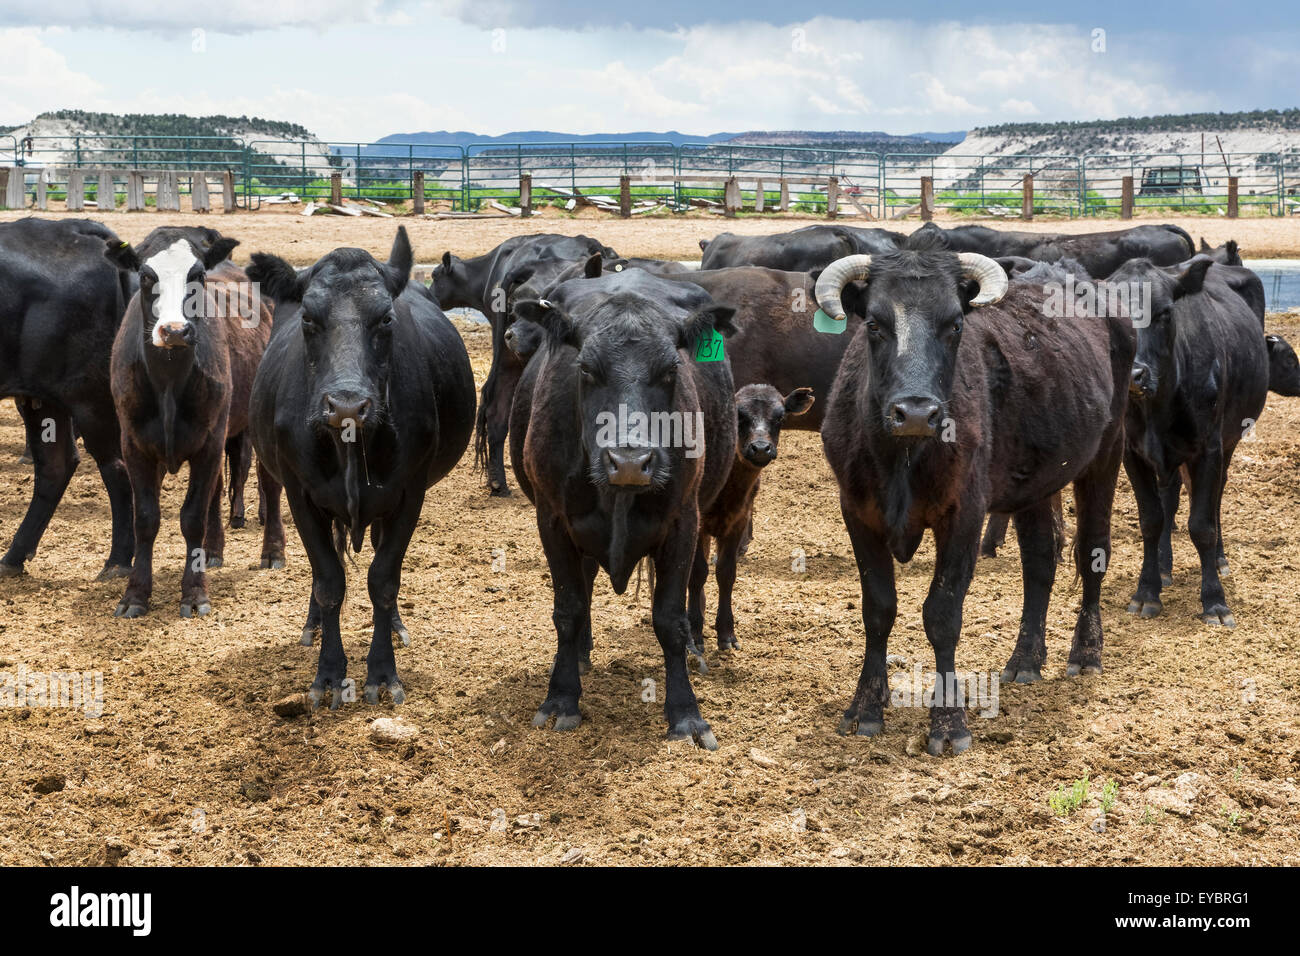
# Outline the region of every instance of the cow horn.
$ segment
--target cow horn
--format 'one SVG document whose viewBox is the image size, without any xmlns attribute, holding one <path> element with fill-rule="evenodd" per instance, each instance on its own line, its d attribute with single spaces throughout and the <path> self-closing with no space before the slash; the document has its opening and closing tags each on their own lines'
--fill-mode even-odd
<svg viewBox="0 0 1300 956">
<path fill-rule="evenodd" d="M 975 253 L 963 252 L 958 254 L 964 278 L 973 280 L 978 285 L 978 293 L 970 304 L 976 307 L 998 302 L 1005 296 L 1009 286 L 1007 275 L 994 259 Z"/>
<path fill-rule="evenodd" d="M 843 321 L 846 317 L 841 300 L 841 293 L 845 285 L 851 281 L 866 281 L 869 277 L 872 255 L 859 254 L 838 259 L 825 268 L 818 278 L 815 288 L 815 298 L 820 308 L 831 318 L 837 321 Z"/>
</svg>

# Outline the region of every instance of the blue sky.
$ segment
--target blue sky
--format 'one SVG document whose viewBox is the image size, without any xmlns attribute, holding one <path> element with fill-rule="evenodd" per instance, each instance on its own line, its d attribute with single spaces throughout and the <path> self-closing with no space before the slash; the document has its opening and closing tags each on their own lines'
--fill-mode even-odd
<svg viewBox="0 0 1300 956">
<path fill-rule="evenodd" d="M 522 0 L 234 0 L 161 6 L 132 0 L 5 0 L 0 12 L 0 125 L 20 124 L 42 110 L 64 107 L 116 111 L 252 114 L 299 122 L 330 140 L 371 140 L 389 133 L 462 128 L 490 134 L 537 127 L 579 133 L 628 130 L 881 129 L 893 132 L 960 129 L 1002 121 L 1081 119 L 1152 113 L 1300 106 L 1300 18 L 1295 7 L 1276 3 L 1124 3 L 1107 0 L 1061 7 L 1038 2 L 888 4 L 832 0 L 805 7 L 785 2 L 526 2 Z"/>
</svg>

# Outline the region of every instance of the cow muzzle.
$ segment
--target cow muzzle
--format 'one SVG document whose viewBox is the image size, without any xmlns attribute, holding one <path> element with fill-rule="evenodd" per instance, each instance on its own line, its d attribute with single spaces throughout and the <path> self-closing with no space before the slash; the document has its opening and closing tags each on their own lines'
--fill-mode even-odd
<svg viewBox="0 0 1300 956">
<path fill-rule="evenodd" d="M 608 448 L 603 451 L 601 457 L 607 479 L 611 486 L 630 488 L 644 488 L 651 485 L 655 466 L 655 450 L 651 448 Z"/>
<path fill-rule="evenodd" d="M 168 321 L 161 322 L 155 327 L 153 335 L 153 344 L 157 347 L 166 349 L 187 348 L 193 344 L 195 332 L 193 325 L 185 321 Z"/>
<path fill-rule="evenodd" d="M 1130 392 L 1134 397 L 1146 398 L 1155 393 L 1157 384 L 1155 372 L 1148 366 L 1141 363 L 1134 363 L 1131 371 Z"/>
<path fill-rule="evenodd" d="M 923 397 L 905 397 L 897 400 L 890 404 L 886 417 L 886 423 L 890 432 L 896 437 L 932 437 L 936 435 L 942 419 L 942 408 L 940 403 L 934 399 Z"/>
<path fill-rule="evenodd" d="M 329 427 L 340 430 L 350 427 L 362 431 L 372 415 L 374 404 L 371 399 L 356 395 L 340 393 L 324 395 L 322 414 L 325 422 Z"/>
<path fill-rule="evenodd" d="M 764 440 L 756 440 L 745 446 L 743 453 L 744 457 L 751 465 L 761 468 L 777 458 L 777 451 L 770 441 Z"/>
</svg>

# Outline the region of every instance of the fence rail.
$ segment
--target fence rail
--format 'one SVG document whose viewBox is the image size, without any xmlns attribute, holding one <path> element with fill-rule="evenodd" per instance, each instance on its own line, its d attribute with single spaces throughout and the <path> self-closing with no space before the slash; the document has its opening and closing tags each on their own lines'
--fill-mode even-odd
<svg viewBox="0 0 1300 956">
<path fill-rule="evenodd" d="M 487 204 L 532 206 L 595 197 L 602 209 L 618 202 L 683 210 L 693 201 L 726 208 L 788 209 L 873 219 L 897 218 L 916 211 L 927 217 L 937 210 L 997 215 L 1127 216 L 1144 209 L 1186 213 L 1286 215 L 1300 213 L 1300 153 L 1015 155 L 883 153 L 830 148 L 669 142 L 408 144 L 186 136 L 66 135 L 22 138 L 0 133 L 0 167 L 8 168 L 8 199 L 65 197 L 69 182 L 97 182 L 94 170 L 113 169 L 176 173 L 180 195 L 192 195 L 196 179 L 204 174 L 228 177 L 246 207 L 288 192 L 305 201 L 327 202 L 334 196 L 469 213 Z M 423 202 L 416 202 L 417 183 L 423 183 Z M 71 170 L 87 170 L 86 176 L 70 177 Z"/>
</svg>

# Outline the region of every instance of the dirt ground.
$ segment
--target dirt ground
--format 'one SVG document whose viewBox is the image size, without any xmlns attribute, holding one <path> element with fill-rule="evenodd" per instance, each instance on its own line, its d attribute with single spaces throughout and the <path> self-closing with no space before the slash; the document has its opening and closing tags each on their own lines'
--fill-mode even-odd
<svg viewBox="0 0 1300 956">
<path fill-rule="evenodd" d="M 308 265 L 338 246 L 359 246 L 386 258 L 397 223 L 406 224 L 419 262 L 432 263 L 447 249 L 462 257 L 484 254 L 507 238 L 520 233 L 545 232 L 594 235 L 626 256 L 687 260 L 700 259 L 699 241 L 726 231 L 742 234 L 763 234 L 784 231 L 827 220 L 823 217 L 789 214 L 744 214 L 732 220 L 705 211 L 623 220 L 592 208 L 572 215 L 549 207 L 531 219 L 432 220 L 408 216 L 395 219 L 317 215 L 306 219 L 290 206 L 275 210 L 203 215 L 188 213 L 85 213 L 84 217 L 107 222 L 125 241 L 137 242 L 158 225 L 202 225 L 216 228 L 243 241 L 234 258 L 243 263 L 253 251 L 274 251 L 295 265 Z M 1247 258 L 1300 258 L 1300 229 L 1295 218 L 1252 217 L 1235 220 L 1207 216 L 1173 217 L 1162 216 L 1140 221 L 1160 221 L 1182 226 L 1197 242 L 1203 237 L 1214 246 L 1235 237 Z M 1117 219 L 1067 219 L 1039 218 L 1032 221 L 982 219 L 977 221 L 994 227 L 1045 232 L 1081 233 L 1119 229 L 1125 224 Z M 917 219 L 869 223 L 848 216 L 839 221 L 855 225 L 880 226 L 909 234 L 923 224 Z M 29 214 L 19 211 L 0 211 L 0 221 L 10 221 Z M 976 221 L 968 217 L 950 222 L 939 217 L 946 225 Z M 48 217 L 78 214 L 45 213 Z"/>
<path fill-rule="evenodd" d="M 1141 562 L 1135 506 L 1122 482 L 1114 524 L 1115 554 L 1103 595 L 1105 674 L 1067 680 L 1063 671 L 1079 595 L 1068 569 L 1059 572 L 1048 619 L 1049 661 L 1041 684 L 1001 686 L 996 718 L 969 717 L 976 744 L 962 757 L 931 758 L 920 749 L 929 720 L 919 706 L 888 710 L 884 735 L 870 739 L 835 735 L 862 661 L 861 595 L 831 476 L 815 434 L 787 432 L 759 499 L 755 539 L 737 585 L 738 652 L 719 655 L 706 628 L 710 672 L 692 681 L 721 747 L 715 754 L 663 740 L 661 655 L 650 625 L 647 595 L 615 597 L 602 575 L 594 601 L 595 669 L 584 679 L 583 724 L 574 734 L 534 729 L 529 721 L 544 696 L 554 643 L 546 566 L 526 498 L 489 499 L 469 457 L 430 494 L 406 562 L 400 601 L 414 641 L 396 655 L 409 698 L 400 708 L 355 703 L 309 716 L 277 717 L 271 704 L 310 686 L 318 650 L 298 645 L 309 589 L 309 564 L 290 525 L 287 569 L 258 572 L 259 528 L 230 532 L 224 568 L 209 575 L 214 612 L 202 621 L 178 618 L 183 475 L 166 479 L 153 611 L 138 621 L 112 618 L 124 582 L 94 582 L 108 547 L 108 503 L 95 469 L 84 459 L 25 577 L 0 582 L 0 672 L 103 671 L 103 713 L 93 718 L 70 708 L 0 708 L 0 864 L 671 864 L 1274 864 L 1299 862 L 1300 686 L 1300 400 L 1271 397 L 1255 437 L 1239 446 L 1223 509 L 1235 631 L 1200 624 L 1195 551 L 1180 530 L 1163 617 L 1137 621 L 1123 611 Z M 958 668 L 997 672 L 1015 644 L 1021 591 L 1014 535 L 998 558 L 981 562 L 967 602 Z M 934 558 L 929 542 L 900 574 L 900 612 L 889 650 L 905 659 L 897 675 L 933 664 L 920 613 Z M 17 462 L 23 443 L 15 408 L 0 403 L 0 538 L 10 539 L 30 496 L 31 471 Z M 351 576 L 343 624 L 351 677 L 362 678 L 371 618 L 363 580 L 369 547 Z M 419 729 L 398 745 L 374 742 L 369 722 L 395 715 Z M 490 360 L 487 328 L 462 323 L 480 382 Z M 1087 777 L 1089 794 L 1075 811 L 1055 812 L 1048 799 Z M 1272 317 L 1273 329 L 1298 339 L 1300 318 Z"/>
</svg>

